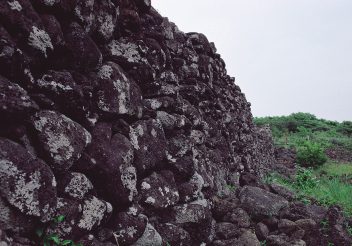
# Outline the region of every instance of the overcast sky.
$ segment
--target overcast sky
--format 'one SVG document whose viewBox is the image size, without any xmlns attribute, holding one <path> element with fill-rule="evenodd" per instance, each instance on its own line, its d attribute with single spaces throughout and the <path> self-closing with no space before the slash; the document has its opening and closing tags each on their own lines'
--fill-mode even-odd
<svg viewBox="0 0 352 246">
<path fill-rule="evenodd" d="M 195 31 L 203 33 L 208 37 L 209 41 L 213 41 L 226 64 L 228 73 L 236 78 L 236 82 L 246 95 L 248 101 L 252 102 L 252 112 L 254 116 L 285 115 L 295 112 L 310 112 L 319 117 L 334 120 L 352 120 L 352 0 L 153 0 L 153 6 L 162 14 L 178 25 L 179 29 L 185 32 Z"/>
</svg>

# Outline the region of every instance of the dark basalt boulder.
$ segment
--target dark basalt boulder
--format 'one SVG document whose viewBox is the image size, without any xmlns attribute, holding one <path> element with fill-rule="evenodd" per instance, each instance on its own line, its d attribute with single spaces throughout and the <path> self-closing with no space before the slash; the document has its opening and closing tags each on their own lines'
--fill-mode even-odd
<svg viewBox="0 0 352 246">
<path fill-rule="evenodd" d="M 17 84 L 11 82 L 4 77 L 0 76 L 0 114 L 7 120 L 11 120 L 16 119 L 27 116 L 39 109 L 37 104 L 30 98 L 27 92 L 21 87 Z"/>
<path fill-rule="evenodd" d="M 41 160 L 35 158 L 22 147 L 22 146 L 7 139 L 0 138 L 0 195 L 5 198 L 8 203 L 16 208 L 24 214 L 36 217 L 45 222 L 49 221 L 53 216 L 57 205 L 56 184 L 56 180 L 50 168 Z"/>
<path fill-rule="evenodd" d="M 64 115 L 54 111 L 44 110 L 37 113 L 32 117 L 31 122 L 35 131 L 36 136 L 38 140 L 40 148 L 38 148 L 49 161 L 52 168 L 56 171 L 62 172 L 68 170 L 73 164 L 76 161 L 80 158 L 84 149 L 91 141 L 91 134 L 79 124 L 73 121 Z"/>
<path fill-rule="evenodd" d="M 248 211 L 252 215 L 260 217 L 270 217 L 279 215 L 280 210 L 288 206 L 288 201 L 282 197 L 279 196 L 262 189 L 256 187 L 246 186 L 241 190 L 240 195 L 239 195 L 242 207 Z"/>
<path fill-rule="evenodd" d="M 142 202 L 152 207 L 157 209 L 166 208 L 174 205 L 178 202 L 179 198 L 179 194 L 173 176 L 172 172 L 165 171 L 159 174 L 154 172 L 149 176 L 141 181 L 140 193 Z"/>
<path fill-rule="evenodd" d="M 134 149 L 135 156 L 134 163 L 140 175 L 145 175 L 147 170 L 148 171 L 152 169 L 161 162 L 166 159 L 166 151 L 167 149 L 165 135 L 160 121 L 152 119 L 146 120 L 138 121 L 131 126 L 129 136 Z"/>
</svg>

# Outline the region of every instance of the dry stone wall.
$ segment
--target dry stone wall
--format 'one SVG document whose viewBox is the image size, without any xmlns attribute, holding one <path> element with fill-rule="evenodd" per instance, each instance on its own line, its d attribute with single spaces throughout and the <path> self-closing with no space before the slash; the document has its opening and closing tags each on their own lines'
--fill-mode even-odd
<svg viewBox="0 0 352 246">
<path fill-rule="evenodd" d="M 182 33 L 171 21 L 159 15 L 148 0 L 2 0 L 0 4 L 0 140 L 0 229 L 27 245 L 23 237 L 34 240 L 33 231 L 56 216 L 65 215 L 65 221 L 55 228 L 48 227 L 48 233 L 53 231 L 61 237 L 79 239 L 86 245 L 108 245 L 117 241 L 121 245 L 159 245 L 168 241 L 184 245 L 200 245 L 214 240 L 216 222 L 212 213 L 214 206 L 213 196 L 231 195 L 231 187 L 238 186 L 242 173 L 262 176 L 274 161 L 270 133 L 266 130 L 254 128 L 249 104 L 233 78 L 227 75 L 225 64 L 214 46 L 202 33 Z"/>
</svg>

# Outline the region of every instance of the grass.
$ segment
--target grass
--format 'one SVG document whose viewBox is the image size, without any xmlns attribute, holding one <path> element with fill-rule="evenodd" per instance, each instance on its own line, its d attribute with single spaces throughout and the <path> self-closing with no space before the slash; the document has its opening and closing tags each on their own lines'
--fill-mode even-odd
<svg viewBox="0 0 352 246">
<path fill-rule="evenodd" d="M 324 164 L 324 165 L 317 169 L 317 171 L 316 171 L 318 175 L 325 175 L 329 177 L 337 177 L 341 178 L 346 177 L 352 177 L 352 163 L 342 163 L 335 161 L 330 160 L 330 161 Z"/>
<path fill-rule="evenodd" d="M 272 131 L 275 144 L 281 146 L 295 148 L 301 145 L 305 141 L 310 141 L 318 144 L 325 149 L 331 147 L 340 147 L 352 151 L 352 121 L 346 121 L 341 123 L 318 118 L 312 114 L 306 113 L 295 113 L 288 116 L 258 117 L 254 119 L 255 124 L 260 126 L 269 125 Z"/>
<path fill-rule="evenodd" d="M 265 182 L 272 183 L 276 183 L 282 185 L 295 192 L 298 199 L 305 203 L 311 202 L 309 200 L 314 200 L 318 203 L 325 206 L 337 205 L 341 206 L 347 215 L 352 215 L 352 185 L 341 179 L 339 175 L 343 175 L 344 174 L 337 169 L 329 166 L 332 164 L 327 164 L 320 169 L 321 170 L 327 170 L 331 173 L 337 174 L 332 176 L 318 176 L 315 174 L 320 172 L 318 170 L 314 171 L 309 169 L 300 168 L 293 182 L 277 174 L 273 174 L 266 178 Z M 352 167 L 352 163 L 346 167 L 349 171 Z"/>
</svg>

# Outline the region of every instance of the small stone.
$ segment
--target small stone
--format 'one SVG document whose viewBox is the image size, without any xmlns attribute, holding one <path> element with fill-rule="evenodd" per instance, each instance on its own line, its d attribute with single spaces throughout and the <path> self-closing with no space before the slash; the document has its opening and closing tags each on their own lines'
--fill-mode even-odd
<svg viewBox="0 0 352 246">
<path fill-rule="evenodd" d="M 269 230 L 267 226 L 265 224 L 260 222 L 260 223 L 257 224 L 255 228 L 255 232 L 259 240 L 265 240 L 269 234 Z"/>
<path fill-rule="evenodd" d="M 284 233 L 288 234 L 292 232 L 297 229 L 297 224 L 295 222 L 285 219 L 280 219 L 278 223 L 278 227 L 279 231 L 283 232 Z"/>
<path fill-rule="evenodd" d="M 221 222 L 223 223 L 217 223 L 216 226 L 216 238 L 219 239 L 229 239 L 239 236 L 239 227 L 234 224 L 226 222 Z"/>
</svg>

